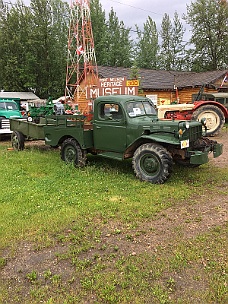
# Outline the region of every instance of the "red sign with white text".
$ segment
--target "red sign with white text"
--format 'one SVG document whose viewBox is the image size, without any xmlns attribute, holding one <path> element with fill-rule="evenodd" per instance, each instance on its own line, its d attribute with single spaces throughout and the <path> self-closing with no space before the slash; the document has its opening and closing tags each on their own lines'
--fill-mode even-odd
<svg viewBox="0 0 228 304">
<path fill-rule="evenodd" d="M 138 80 L 127 80 L 126 77 L 120 77 L 116 78 L 107 78 L 99 79 L 99 81 L 98 86 L 88 87 L 87 88 L 87 96 L 85 96 L 89 99 L 93 99 L 96 98 L 100 96 L 111 95 L 138 95 Z"/>
</svg>

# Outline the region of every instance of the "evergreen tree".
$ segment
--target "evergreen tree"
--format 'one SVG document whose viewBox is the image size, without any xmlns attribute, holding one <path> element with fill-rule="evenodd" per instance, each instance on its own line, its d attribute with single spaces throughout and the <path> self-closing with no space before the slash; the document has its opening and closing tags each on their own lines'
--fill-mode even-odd
<svg viewBox="0 0 228 304">
<path fill-rule="evenodd" d="M 16 91 L 26 91 L 33 90 L 40 98 L 45 98 L 51 95 L 54 97 L 64 94 L 64 90 L 66 69 L 66 60 L 67 32 L 69 20 L 68 5 L 60 0 L 31 0 L 31 7 L 26 7 L 22 1 L 18 1 L 12 8 L 8 8 L 1 7 L 0 47 L 2 56 L 0 62 L 1 71 L 4 76 L 0 78 L 0 88 L 5 90 Z"/>
<path fill-rule="evenodd" d="M 0 37 L 1 53 L 1 62 L 0 60 L 2 78 L 1 76 L 0 81 L 0 88 L 6 91 L 23 91 L 30 87 L 33 81 L 28 72 L 27 65 L 26 63 L 29 58 L 28 47 L 29 42 L 28 37 L 30 36 L 31 28 L 31 22 L 30 24 L 31 17 L 30 10 L 24 6 L 23 2 L 19 1 L 11 7 L 2 7 L 1 14 L 1 33 Z"/>
<path fill-rule="evenodd" d="M 158 38 L 158 34 L 155 22 L 154 22 L 150 16 L 148 16 L 148 18 L 145 24 L 144 25 L 143 31 L 142 32 L 136 24 L 137 36 L 137 38 L 138 42 L 136 43 L 135 58 L 138 67 L 143 68 L 153 69 L 157 69 L 158 67 L 158 55 L 159 49 Z"/>
<path fill-rule="evenodd" d="M 105 61 L 104 58 L 106 57 L 105 54 L 107 46 L 106 36 L 107 34 L 107 27 L 105 15 L 105 11 L 102 10 L 102 7 L 99 1 L 100 0 L 92 0 L 90 3 L 91 18 L 93 34 L 94 41 L 95 47 L 95 51 L 97 63 L 99 65 L 103 65 Z"/>
<path fill-rule="evenodd" d="M 223 0 L 216 1 L 214 0 L 197 0 L 189 6 L 187 6 L 187 14 L 185 17 L 187 23 L 191 25 L 192 29 L 192 36 L 189 42 L 194 45 L 194 49 L 191 50 L 191 60 L 192 70 L 197 71 L 214 70 L 228 67 L 228 61 L 227 53 L 228 45 L 228 34 L 227 30 L 228 18 L 228 6 L 227 1 Z"/>
<path fill-rule="evenodd" d="M 161 44 L 160 63 L 160 67 L 167 70 L 183 70 L 183 59 L 185 47 L 183 43 L 183 35 L 184 33 L 183 26 L 180 21 L 177 12 L 175 12 L 173 21 L 173 25 L 169 17 L 169 15 L 165 14 L 162 21 L 161 29 L 160 33 L 162 40 Z"/>
<path fill-rule="evenodd" d="M 172 70 L 182 70 L 183 68 L 184 61 L 185 47 L 185 42 L 184 44 L 183 39 L 184 31 L 183 26 L 181 23 L 178 15 L 176 11 L 174 14 L 172 33 L 172 39 L 171 43 L 172 55 L 172 67 L 171 65 Z"/>
<path fill-rule="evenodd" d="M 168 14 L 165 14 L 162 20 L 160 35 L 162 40 L 161 43 L 160 63 L 160 68 L 168 70 L 171 70 L 172 68 L 172 46 L 171 48 L 172 40 L 172 24 L 170 18 Z"/>
<path fill-rule="evenodd" d="M 51 83 L 50 94 L 54 97 L 58 97 L 64 94 L 65 88 L 66 76 L 67 54 L 67 48 L 68 30 L 70 17 L 70 13 L 69 6 L 66 2 L 62 2 L 61 0 L 51 0 L 50 2 L 52 14 L 51 12 L 51 18 L 50 47 L 51 47 L 50 52 L 51 69 L 50 74 Z"/>
<path fill-rule="evenodd" d="M 60 0 L 31 0 L 31 4 L 30 4 L 32 16 L 32 33 L 30 39 L 31 39 L 30 50 L 33 54 L 35 61 L 31 60 L 29 66 L 31 74 L 35 75 L 35 85 L 34 90 L 37 95 L 42 98 L 47 98 L 48 96 L 57 97 L 64 94 L 66 68 L 67 46 L 67 39 L 69 20 L 69 10 L 68 5 Z"/>
<path fill-rule="evenodd" d="M 105 56 L 103 59 L 103 64 L 109 66 L 116 66 L 129 67 L 131 66 L 132 50 L 132 42 L 129 35 L 130 29 L 125 29 L 124 23 L 121 20 L 121 23 L 112 8 L 109 14 L 109 19 L 107 25 L 106 41 Z"/>
</svg>

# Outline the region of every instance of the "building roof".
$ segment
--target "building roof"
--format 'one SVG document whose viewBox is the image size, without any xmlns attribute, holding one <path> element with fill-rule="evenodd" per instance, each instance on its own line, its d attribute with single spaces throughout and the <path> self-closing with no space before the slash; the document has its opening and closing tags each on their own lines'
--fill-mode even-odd
<svg viewBox="0 0 228 304">
<path fill-rule="evenodd" d="M 215 82 L 222 78 L 223 79 L 228 72 L 228 70 L 218 71 L 211 71 L 198 73 L 194 72 L 185 72 L 171 71 L 159 70 L 143 69 L 139 69 L 138 74 L 141 80 L 141 87 L 146 90 L 173 90 L 175 86 L 179 88 L 193 87 L 200 87 L 205 84 L 208 87 L 217 88 L 221 85 Z M 121 77 L 131 78 L 131 68 L 115 67 L 102 66 L 98 66 L 99 77 L 102 78 Z"/>
<path fill-rule="evenodd" d="M 20 98 L 20 100 L 32 100 L 39 99 L 39 97 L 37 97 L 34 93 L 30 92 L 0 92 L 0 98 Z"/>
</svg>

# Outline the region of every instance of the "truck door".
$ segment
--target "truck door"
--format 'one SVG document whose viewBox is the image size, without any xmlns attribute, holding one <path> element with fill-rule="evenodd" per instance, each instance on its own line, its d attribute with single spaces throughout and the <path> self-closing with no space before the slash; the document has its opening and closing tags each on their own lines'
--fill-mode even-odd
<svg viewBox="0 0 228 304">
<path fill-rule="evenodd" d="M 125 114 L 119 104 L 114 104 L 110 102 L 106 102 L 104 103 L 100 103 L 97 108 L 98 112 L 96 113 L 93 125 L 94 139 L 94 148 L 104 150 L 106 151 L 121 152 L 125 151 L 126 147 L 126 121 Z"/>
</svg>

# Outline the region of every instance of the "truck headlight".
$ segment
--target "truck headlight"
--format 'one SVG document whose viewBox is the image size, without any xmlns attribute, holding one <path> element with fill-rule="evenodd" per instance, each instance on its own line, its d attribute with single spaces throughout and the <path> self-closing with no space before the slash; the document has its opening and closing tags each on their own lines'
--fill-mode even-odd
<svg viewBox="0 0 228 304">
<path fill-rule="evenodd" d="M 206 136 L 207 132 L 207 128 L 206 124 L 207 120 L 206 118 L 202 118 L 201 121 L 202 126 L 202 130 L 203 134 L 201 135 Z"/>
<path fill-rule="evenodd" d="M 201 121 L 202 125 L 206 126 L 206 118 L 202 118 Z"/>
<path fill-rule="evenodd" d="M 184 123 L 184 127 L 187 129 L 189 129 L 190 125 L 188 121 L 187 121 L 185 122 Z"/>
</svg>

